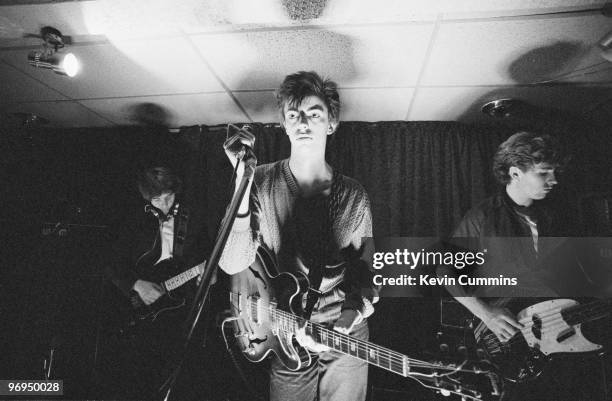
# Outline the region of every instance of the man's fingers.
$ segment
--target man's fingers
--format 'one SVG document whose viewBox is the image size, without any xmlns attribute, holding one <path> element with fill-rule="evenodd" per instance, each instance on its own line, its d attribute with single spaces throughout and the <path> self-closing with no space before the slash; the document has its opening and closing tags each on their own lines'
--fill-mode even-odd
<svg viewBox="0 0 612 401">
<path fill-rule="evenodd" d="M 227 150 L 234 152 L 238 151 L 244 145 L 249 147 L 253 147 L 255 140 L 254 134 L 248 134 L 241 131 L 235 135 L 231 137 L 224 142 L 223 147 Z"/>
<path fill-rule="evenodd" d="M 518 329 L 509 322 L 507 321 L 503 321 L 500 325 L 503 330 L 512 336 L 518 332 Z"/>
<path fill-rule="evenodd" d="M 519 330 L 523 328 L 523 325 L 521 324 L 513 318 L 505 316 L 504 318 L 506 322 L 514 328 Z"/>
<path fill-rule="evenodd" d="M 334 330 L 340 333 L 344 334 L 348 334 L 350 330 L 349 328 L 343 327 L 334 326 Z"/>
<path fill-rule="evenodd" d="M 310 335 L 306 334 L 305 327 L 307 326 L 303 325 L 298 327 L 295 334 L 296 339 L 300 345 L 313 351 L 318 353 L 328 351 L 329 349 L 328 347 L 322 344 L 316 342 Z"/>
</svg>

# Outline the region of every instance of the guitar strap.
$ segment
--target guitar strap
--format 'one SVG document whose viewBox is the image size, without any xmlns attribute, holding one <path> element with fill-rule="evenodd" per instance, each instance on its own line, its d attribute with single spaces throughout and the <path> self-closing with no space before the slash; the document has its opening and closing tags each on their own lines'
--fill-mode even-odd
<svg viewBox="0 0 612 401">
<path fill-rule="evenodd" d="M 178 205 L 178 210 L 175 216 L 175 222 L 173 244 L 173 257 L 181 260 L 183 256 L 184 252 L 184 246 L 185 240 L 187 233 L 187 228 L 189 217 L 189 211 L 186 207 L 182 207 Z"/>
<path fill-rule="evenodd" d="M 330 245 L 333 241 L 333 225 L 338 215 L 340 187 L 341 177 L 338 172 L 334 170 L 330 195 L 315 201 L 316 202 L 322 202 L 323 218 L 314 219 L 320 224 L 317 239 L 318 243 L 315 247 L 318 253 L 311 258 L 313 262 L 308 273 L 309 286 L 304 313 L 304 318 L 309 319 L 319 298 L 323 294 L 320 290 L 320 286 L 322 282 L 324 270 L 327 262 L 330 256 Z"/>
<path fill-rule="evenodd" d="M 309 282 L 309 286 L 307 296 L 306 305 L 304 311 L 304 317 L 307 321 L 310 317 L 319 297 L 322 293 L 319 291 L 320 285 L 322 281 L 322 265 L 317 265 L 309 270 L 308 278 Z"/>
</svg>

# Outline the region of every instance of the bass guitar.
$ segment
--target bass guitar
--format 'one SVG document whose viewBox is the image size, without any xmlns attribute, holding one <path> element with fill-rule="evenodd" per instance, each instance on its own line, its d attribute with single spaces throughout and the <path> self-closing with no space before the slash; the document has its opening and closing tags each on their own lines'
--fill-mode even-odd
<svg viewBox="0 0 612 401">
<path fill-rule="evenodd" d="M 474 326 L 474 334 L 477 346 L 486 352 L 490 361 L 497 367 L 505 379 L 514 382 L 521 382 L 538 377 L 553 354 L 570 353 L 583 353 L 596 352 L 602 350 L 603 346 L 589 341 L 582 333 L 581 324 L 605 317 L 611 313 L 611 299 L 595 301 L 583 304 L 571 299 L 553 299 L 531 305 L 519 311 L 516 318 L 524 327 L 508 342 L 502 343 L 494 333 L 487 328 L 485 324 L 479 321 Z M 505 299 L 500 299 L 493 303 L 499 306 L 505 306 L 509 301 Z"/>
<path fill-rule="evenodd" d="M 443 364 L 439 362 L 428 362 L 415 359 L 381 346 L 343 334 L 302 318 L 302 298 L 308 288 L 308 279 L 304 274 L 277 273 L 273 258 L 268 251 L 260 247 L 254 264 L 244 271 L 232 276 L 232 290 L 230 294 L 233 316 L 223 322 L 222 327 L 231 322 L 234 326 L 234 336 L 242 353 L 250 362 L 259 362 L 271 355 L 276 355 L 289 370 L 296 370 L 309 365 L 312 361 L 311 354 L 296 341 L 295 337 L 297 329 L 302 328 L 318 342 L 336 351 L 405 377 L 413 378 L 426 387 L 433 389 L 445 395 L 456 394 L 466 399 L 474 400 L 495 399 L 501 395 L 500 381 L 497 375 L 490 367 L 467 360 L 457 364 Z M 464 384 L 462 377 L 466 375 L 483 377 L 491 391 L 482 392 L 474 385 Z M 222 330 L 226 343 L 229 347 L 226 331 Z"/>
<path fill-rule="evenodd" d="M 152 304 L 146 305 L 137 292 L 132 290 L 130 294 L 130 301 L 133 308 L 133 317 L 137 320 L 155 321 L 160 315 L 165 312 L 178 309 L 186 304 L 185 294 L 181 291 L 181 287 L 192 279 L 197 277 L 203 273 L 205 267 L 206 261 L 203 262 L 176 275 L 177 267 L 172 258 L 160 262 L 149 269 L 142 279 L 153 282 L 158 283 L 163 290 L 164 294 Z"/>
</svg>

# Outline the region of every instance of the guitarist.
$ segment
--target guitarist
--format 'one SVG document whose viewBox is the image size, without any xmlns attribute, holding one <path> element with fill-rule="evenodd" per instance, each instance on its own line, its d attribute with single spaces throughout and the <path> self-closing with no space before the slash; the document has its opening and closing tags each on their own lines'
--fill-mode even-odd
<svg viewBox="0 0 612 401">
<path fill-rule="evenodd" d="M 187 208 L 183 199 L 182 180 L 170 163 L 154 162 L 137 171 L 135 184 L 144 202 L 139 211 L 134 211 L 124 219 L 112 251 L 113 261 L 106 270 L 113 284 L 135 305 L 153 305 L 165 292 L 159 283 L 202 261 L 209 248 L 202 225 L 195 221 L 193 212 Z M 127 350 L 127 367 L 121 372 L 121 380 L 130 382 L 128 392 L 121 397 L 153 398 L 166 375 L 165 368 L 180 338 L 182 325 L 189 305 L 187 300 L 187 307 L 162 313 L 154 322 L 137 324 Z M 167 269 L 170 276 L 157 280 L 152 278 L 163 269 Z M 188 296 L 193 291 L 193 281 L 184 286 Z"/>
<path fill-rule="evenodd" d="M 550 209 L 541 202 L 546 198 L 557 184 L 556 172 L 561 162 L 561 157 L 557 146 L 551 137 L 527 132 L 520 132 L 513 135 L 500 145 L 493 159 L 493 170 L 495 178 L 504 187 L 501 191 L 482 202 L 467 213 L 453 233 L 454 238 L 475 239 L 478 249 L 488 249 L 489 245 L 484 243 L 488 238 L 507 237 L 510 247 L 493 246 L 494 255 L 488 254 L 487 258 L 503 261 L 511 260 L 517 261 L 525 267 L 533 267 L 537 262 L 539 239 L 545 236 L 561 235 L 555 232 L 555 222 Z M 495 306 L 478 297 L 467 297 L 468 293 L 461 287 L 452 287 L 452 295 L 478 318 L 502 341 L 507 341 L 515 335 L 521 327 L 514 315 L 504 308 Z M 532 238 L 526 241 L 513 241 L 522 237 Z"/>
<path fill-rule="evenodd" d="M 362 184 L 341 174 L 325 161 L 326 140 L 336 131 L 339 121 L 340 102 L 336 84 L 330 80 L 321 78 L 316 72 L 301 72 L 287 76 L 276 93 L 282 124 L 291 144 L 291 153 L 288 159 L 257 167 L 251 194 L 251 205 L 246 197 L 240 208 L 220 264 L 223 270 L 231 274 L 247 269 L 253 263 L 257 247 L 263 243 L 276 257 L 280 271 L 302 272 L 309 277 L 311 289 L 304 297 L 305 317 L 315 322 L 328 325 L 338 331 L 363 339 L 368 338 L 368 327 L 365 319 L 373 312 L 373 303 L 378 299 L 366 261 L 366 247 L 362 237 L 372 237 L 372 222 L 369 199 Z M 310 365 L 297 371 L 289 371 L 274 357 L 271 363 L 270 380 L 270 400 L 365 400 L 368 368 L 366 363 L 350 357 L 333 354 L 306 333 L 301 333 L 297 340 L 317 353 Z M 240 132 L 226 142 L 226 152 L 232 164 L 236 165 L 236 153 L 242 143 L 252 148 L 255 136 L 247 132 Z M 243 173 L 239 168 L 237 186 Z"/>
<path fill-rule="evenodd" d="M 567 225 L 568 217 L 555 216 L 552 207 L 545 200 L 557 184 L 557 172 L 563 161 L 558 145 L 552 137 L 529 132 L 520 132 L 513 135 L 500 145 L 493 159 L 493 170 L 496 180 L 504 187 L 500 192 L 485 200 L 468 212 L 453 233 L 454 239 L 466 239 L 470 244 L 470 248 L 487 249 L 487 264 L 483 269 L 490 269 L 487 275 L 495 277 L 499 272 L 508 277 L 518 277 L 518 287 L 508 292 L 516 291 L 519 297 L 538 297 L 556 296 L 555 290 L 544 285 L 547 281 L 538 281 L 542 260 L 560 249 L 550 250 L 550 241 L 544 241 L 544 237 L 569 236 Z M 474 292 L 486 295 L 488 288 L 468 289 L 459 285 L 447 287 L 448 291 L 504 343 L 518 334 L 522 326 L 510 310 L 493 302 L 493 299 L 474 296 Z M 580 390 L 582 396 L 586 390 L 577 384 L 572 387 L 566 386 L 573 381 L 569 376 L 561 376 L 554 380 L 541 378 L 533 382 L 515 386 L 507 385 L 504 399 L 535 399 L 542 400 L 577 399 L 576 390 Z M 457 275 L 453 269 L 440 268 L 439 273 Z M 494 297 L 501 292 L 499 288 L 487 292 Z M 501 266 L 502 271 L 494 271 Z"/>
</svg>

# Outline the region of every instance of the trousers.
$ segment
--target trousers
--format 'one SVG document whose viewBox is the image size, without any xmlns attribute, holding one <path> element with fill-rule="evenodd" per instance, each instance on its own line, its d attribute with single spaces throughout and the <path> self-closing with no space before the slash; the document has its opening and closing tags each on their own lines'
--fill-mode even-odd
<svg viewBox="0 0 612 401">
<path fill-rule="evenodd" d="M 271 364 L 270 379 L 270 401 L 277 401 L 361 401 L 365 400 L 367 393 L 368 363 L 356 358 L 333 351 L 329 351 L 312 355 L 312 364 L 297 371 L 290 371 L 275 357 Z M 362 321 L 351 330 L 350 335 L 358 339 L 367 340 L 369 336 L 367 321 Z"/>
</svg>

